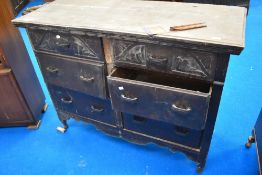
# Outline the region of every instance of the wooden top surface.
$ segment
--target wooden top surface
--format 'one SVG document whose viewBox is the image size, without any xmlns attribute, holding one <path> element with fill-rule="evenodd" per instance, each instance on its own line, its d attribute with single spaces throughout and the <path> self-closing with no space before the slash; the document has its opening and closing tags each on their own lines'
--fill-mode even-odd
<svg viewBox="0 0 262 175">
<path fill-rule="evenodd" d="M 245 31 L 246 9 L 242 7 L 227 6 L 203 4 L 183 3 L 171 2 L 149 1 L 127 0 L 57 0 L 29 14 L 13 20 L 14 24 L 23 26 L 32 25 L 55 26 L 79 29 L 86 29 L 107 32 L 113 32 L 125 34 L 141 35 L 145 36 L 149 34 L 156 34 L 155 37 L 160 38 L 167 38 L 170 40 L 181 40 L 186 42 L 191 41 L 198 42 L 204 45 L 208 44 L 221 45 L 224 47 L 232 47 L 239 50 L 243 49 L 245 45 Z M 185 25 L 200 22 L 205 23 L 208 27 L 183 31 L 170 32 L 169 27 L 177 25 Z"/>
</svg>

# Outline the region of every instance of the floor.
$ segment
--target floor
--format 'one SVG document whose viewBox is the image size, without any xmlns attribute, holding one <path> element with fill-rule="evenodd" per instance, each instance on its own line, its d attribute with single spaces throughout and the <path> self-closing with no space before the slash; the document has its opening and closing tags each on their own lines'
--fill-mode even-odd
<svg viewBox="0 0 262 175">
<path fill-rule="evenodd" d="M 78 174 L 105 175 L 109 174 L 142 175 L 196 174 L 195 169 L 195 164 L 180 153 L 173 154 L 168 150 L 152 144 L 144 146 L 137 145 L 129 143 L 120 139 L 114 138 L 97 131 L 93 126 L 72 120 L 69 121 L 70 128 L 67 133 L 63 134 L 57 132 L 56 127 L 60 125 L 55 111 L 49 96 L 26 33 L 24 29 L 20 29 L 38 76 L 40 80 L 50 106 L 47 112 L 44 114 L 41 127 L 37 130 L 29 130 L 23 127 L 13 128 L 4 128 L 0 129 L 0 175 L 7 175 L 14 174 L 18 175 L 45 174 L 57 174 L 61 175 Z M 232 56 L 230 62 L 217 121 L 205 169 L 202 174 L 240 174 L 249 175 L 258 174 L 257 158 L 254 145 L 248 150 L 243 146 L 253 127 L 262 105 L 262 59 L 260 58 L 262 37 L 261 27 L 262 25 L 262 0 L 251 0 L 251 6 L 247 20 L 246 43 L 246 49 L 242 52 L 241 56 Z M 37 5 L 43 3 L 41 0 L 32 0 L 28 6 Z"/>
</svg>

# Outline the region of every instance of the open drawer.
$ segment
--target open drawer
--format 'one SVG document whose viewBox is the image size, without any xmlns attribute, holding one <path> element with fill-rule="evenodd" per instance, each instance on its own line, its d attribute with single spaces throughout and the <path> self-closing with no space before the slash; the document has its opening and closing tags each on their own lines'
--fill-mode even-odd
<svg viewBox="0 0 262 175">
<path fill-rule="evenodd" d="M 115 110 L 141 116 L 151 119 L 157 120 L 192 129 L 201 130 L 205 128 L 206 119 L 211 95 L 212 88 L 211 85 L 205 82 L 187 79 L 182 79 L 177 77 L 154 72 L 148 72 L 118 68 L 116 68 L 108 78 L 108 82 L 109 90 L 112 101 L 112 105 Z"/>
</svg>

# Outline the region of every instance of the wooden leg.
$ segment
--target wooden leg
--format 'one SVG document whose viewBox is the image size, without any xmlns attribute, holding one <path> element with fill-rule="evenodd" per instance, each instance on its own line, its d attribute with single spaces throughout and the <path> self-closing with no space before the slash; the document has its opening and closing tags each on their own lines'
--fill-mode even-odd
<svg viewBox="0 0 262 175">
<path fill-rule="evenodd" d="M 48 103 L 45 103 L 45 104 L 42 109 L 42 113 L 45 113 L 47 111 L 48 107 Z"/>
<path fill-rule="evenodd" d="M 250 148 L 255 141 L 255 139 L 254 135 L 250 136 L 249 135 L 247 143 L 245 145 L 246 148 Z"/>
<path fill-rule="evenodd" d="M 62 133 L 65 133 L 67 130 L 69 126 L 68 127 L 67 120 L 68 120 L 71 118 L 66 114 L 62 112 L 58 111 L 58 113 L 57 111 L 59 119 L 63 125 L 63 127 L 59 127 L 55 128 L 58 129 L 56 130 Z"/>
<path fill-rule="evenodd" d="M 65 133 L 67 131 L 68 127 L 67 120 L 62 120 L 64 121 L 61 121 L 63 125 L 63 127 L 59 127 L 55 128 L 58 129 L 56 130 L 62 133 Z"/>
<path fill-rule="evenodd" d="M 36 124 L 28 126 L 27 128 L 30 129 L 34 130 L 39 129 L 39 128 L 41 124 L 41 120 L 39 120 Z"/>
<path fill-rule="evenodd" d="M 197 173 L 202 173 L 202 172 L 204 169 L 206 161 L 205 160 L 202 162 L 197 164 L 197 168 L 196 169 Z"/>
</svg>

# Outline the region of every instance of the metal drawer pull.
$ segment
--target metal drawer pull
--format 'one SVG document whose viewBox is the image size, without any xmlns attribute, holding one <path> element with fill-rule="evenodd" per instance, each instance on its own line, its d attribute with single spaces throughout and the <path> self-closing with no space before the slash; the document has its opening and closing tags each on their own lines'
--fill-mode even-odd
<svg viewBox="0 0 262 175">
<path fill-rule="evenodd" d="M 85 82 L 93 82 L 94 81 L 94 77 L 88 78 L 85 77 L 81 75 L 79 78 L 81 78 L 79 79 Z"/>
<path fill-rule="evenodd" d="M 179 112 L 190 112 L 192 109 L 189 107 L 184 108 L 178 107 L 174 104 L 172 104 L 172 109 Z"/>
<path fill-rule="evenodd" d="M 91 111 L 94 112 L 103 112 L 105 110 L 101 107 L 99 108 L 93 105 L 91 105 Z"/>
<path fill-rule="evenodd" d="M 51 73 L 58 73 L 59 69 L 52 66 L 48 67 L 47 66 L 46 70 Z"/>
<path fill-rule="evenodd" d="M 66 104 L 70 104 L 74 102 L 73 101 L 71 97 L 63 97 L 62 96 L 61 101 Z"/>
<path fill-rule="evenodd" d="M 158 63 L 162 64 L 167 63 L 168 59 L 166 58 L 162 59 L 158 59 L 150 57 L 152 58 L 149 59 L 151 62 Z"/>
<path fill-rule="evenodd" d="M 133 102 L 138 100 L 139 99 L 135 97 L 135 98 L 126 97 L 124 94 L 121 94 L 121 98 L 127 101 L 132 102 Z"/>
</svg>

